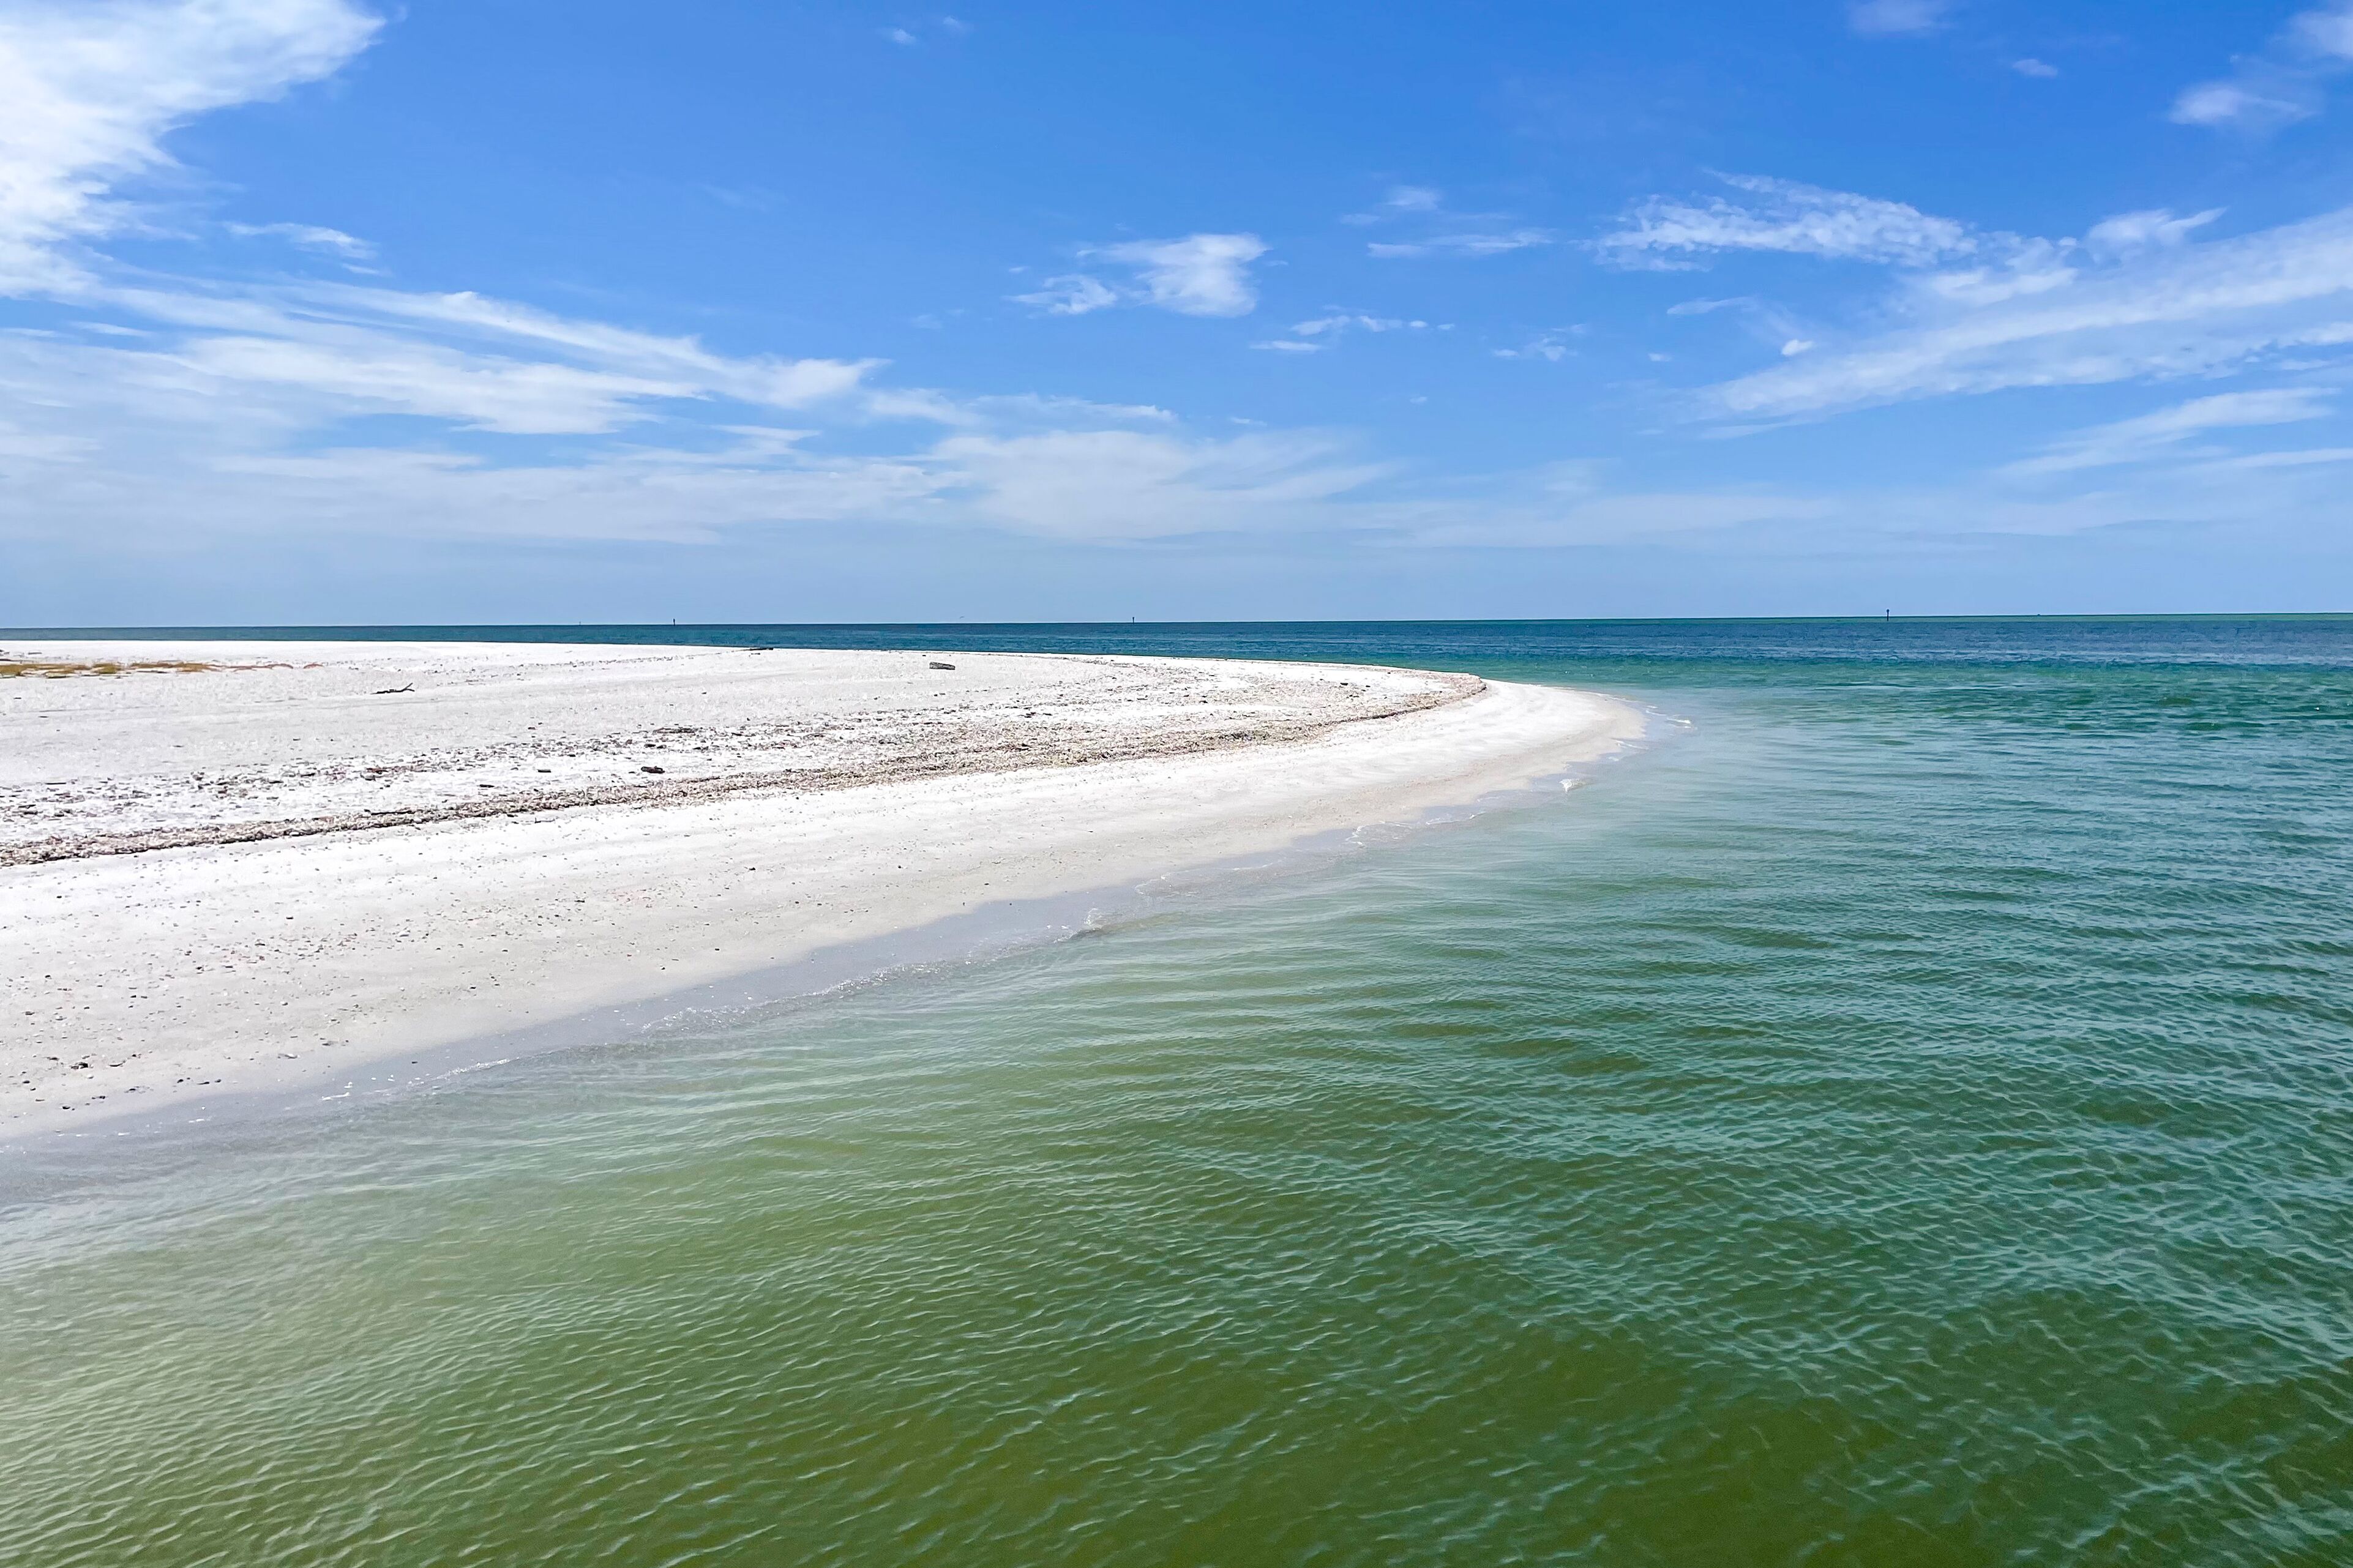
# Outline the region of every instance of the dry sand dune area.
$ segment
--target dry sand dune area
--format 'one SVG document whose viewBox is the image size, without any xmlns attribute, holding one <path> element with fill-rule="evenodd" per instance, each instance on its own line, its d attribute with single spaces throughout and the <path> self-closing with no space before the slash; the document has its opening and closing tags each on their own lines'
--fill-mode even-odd
<svg viewBox="0 0 2353 1568">
<path fill-rule="evenodd" d="M 1630 739 L 1639 716 L 1607 698 L 1433 672 L 1318 665 L 1074 656 L 507 644 L 77 641 L 0 647 L 0 1124 L 21 1133 L 237 1089 L 322 1081 L 371 1059 L 655 998 L 1005 900 L 1080 891 L 1270 849 L 1319 831 L 1394 820 L 1554 772 Z"/>
</svg>

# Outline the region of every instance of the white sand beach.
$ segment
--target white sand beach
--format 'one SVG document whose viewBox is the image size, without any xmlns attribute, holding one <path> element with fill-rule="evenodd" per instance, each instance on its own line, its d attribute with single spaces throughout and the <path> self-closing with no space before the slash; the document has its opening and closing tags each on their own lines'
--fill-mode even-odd
<svg viewBox="0 0 2353 1568">
<path fill-rule="evenodd" d="M 1600 755 L 1641 732 L 1639 713 L 1605 697 L 1428 672 L 1335 666 L 1130 658 L 509 644 L 0 642 L 0 1131 L 14 1137 L 238 1089 L 323 1081 L 367 1062 L 669 995 L 1008 900 L 1080 892 L 1279 848 L 1322 831 L 1409 819 Z"/>
</svg>

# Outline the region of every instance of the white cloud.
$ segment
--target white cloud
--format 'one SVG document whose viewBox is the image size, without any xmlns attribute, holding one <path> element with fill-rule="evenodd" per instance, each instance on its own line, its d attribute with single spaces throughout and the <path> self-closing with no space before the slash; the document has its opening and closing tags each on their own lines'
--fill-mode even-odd
<svg viewBox="0 0 2353 1568">
<path fill-rule="evenodd" d="M 2216 459 L 2189 466 L 2189 471 L 2198 473 L 2232 473 L 2267 469 L 2294 468 L 2353 462 L 2353 447 L 2330 447 L 2326 448 L 2254 453 Z"/>
<path fill-rule="evenodd" d="M 909 47 L 920 47 L 927 37 L 955 39 L 969 35 L 973 31 L 972 25 L 952 15 L 943 15 L 934 18 L 881 28 L 880 36 L 895 45 Z"/>
<path fill-rule="evenodd" d="M 1439 226 L 1435 231 L 1415 239 L 1368 243 L 1367 253 L 1377 258 L 1415 258 L 1431 257 L 1482 258 L 1556 243 L 1556 236 L 1542 228 L 1513 225 L 1509 215 L 1493 213 L 1452 213 L 1446 211 L 1440 192 L 1430 186 L 1394 185 L 1382 202 L 1369 211 L 1345 216 L 1341 221 L 1362 226 L 1414 217 Z"/>
<path fill-rule="evenodd" d="M 2186 87 L 2176 98 L 2170 117 L 2179 123 L 2260 133 L 2321 112 L 2327 80 L 2353 68 L 2353 0 L 2338 0 L 2334 4 L 2297 14 L 2255 54 L 2239 58 L 2230 76 Z"/>
<path fill-rule="evenodd" d="M 982 395 L 965 400 L 962 406 L 998 425 L 1067 425 L 1076 423 L 1147 424 L 1172 427 L 1179 422 L 1176 414 L 1156 405 L 1109 404 L 1073 397 L 1019 394 Z"/>
<path fill-rule="evenodd" d="M 2016 59 L 2010 62 L 2010 68 L 2019 74 L 2031 78 L 2045 79 L 2054 79 L 2061 74 L 2057 68 L 2039 58 L 2029 57 Z"/>
<path fill-rule="evenodd" d="M 1320 521 L 1316 508 L 1383 475 L 1384 466 L 1350 460 L 1338 442 L 1311 434 L 1248 434 L 1219 441 L 1130 431 L 1065 431 L 1013 437 L 951 437 L 932 456 L 953 469 L 955 485 L 969 491 L 976 516 L 1018 531 L 1073 539 L 1139 539 L 1213 531 L 1293 529 Z"/>
<path fill-rule="evenodd" d="M 451 351 L 495 372 L 514 364 L 518 349 L 559 356 L 555 370 L 577 370 L 609 383 L 662 389 L 617 393 L 617 396 L 725 398 L 774 408 L 799 409 L 851 393 L 881 362 L 722 355 L 694 340 L 568 318 L 470 292 L 427 293 L 336 285 L 296 287 L 243 299 L 115 289 L 110 298 L 159 320 L 288 340 L 364 360 L 396 362 L 406 357 L 401 344 L 430 333 L 432 351 Z"/>
<path fill-rule="evenodd" d="M 2307 92 L 2263 91 L 2248 83 L 2224 81 L 2198 84 L 2183 89 L 2176 100 L 2169 117 L 2178 123 L 2212 127 L 2265 128 L 2308 117 L 2317 111 Z"/>
<path fill-rule="evenodd" d="M 1256 294 L 1247 269 L 1270 248 L 1256 235 L 1245 233 L 1198 233 L 1176 239 L 1136 241 L 1103 247 L 1092 253 L 1135 269 L 1148 303 L 1183 314 L 1209 317 L 1245 315 L 1256 307 Z"/>
<path fill-rule="evenodd" d="M 1134 269 L 1134 283 L 1117 287 L 1092 274 L 1070 274 L 1049 279 L 1040 289 L 1010 298 L 1050 314 L 1081 315 L 1118 305 L 1149 304 L 1181 314 L 1209 317 L 1244 316 L 1256 307 L 1256 294 L 1248 268 L 1270 248 L 1256 235 L 1202 233 L 1174 239 L 1139 241 L 1089 247 L 1080 254 L 1088 258 L 1099 258 Z"/>
<path fill-rule="evenodd" d="M 1594 250 L 1605 260 L 1629 268 L 1675 268 L 1693 264 L 1690 258 L 1726 251 L 1767 251 L 1919 267 L 1977 253 L 1984 242 L 1960 222 L 1927 215 L 1905 204 L 1761 176 L 1722 175 L 1724 182 L 1753 199 L 1737 203 L 1716 197 L 1695 203 L 1655 195 L 1637 205 L 1628 215 L 1626 226 L 1594 242 Z"/>
<path fill-rule="evenodd" d="M 225 226 L 228 232 L 242 237 L 279 237 L 301 247 L 334 255 L 349 259 L 365 259 L 375 256 L 375 247 L 341 231 L 322 226 L 291 223 L 256 225 L 231 222 Z"/>
<path fill-rule="evenodd" d="M 1332 346 L 1339 337 L 1353 331 L 1377 333 L 1426 331 L 1430 323 L 1419 319 L 1387 318 L 1343 311 L 1294 323 L 1290 337 L 1252 343 L 1255 349 L 1293 353 L 1314 353 Z"/>
<path fill-rule="evenodd" d="M 201 281 L 113 265 L 99 247 L 142 177 L 164 168 L 160 138 L 206 103 L 278 93 L 364 46 L 374 19 L 328 0 L 231 0 L 6 12 L 0 79 L 0 252 L 18 267 L 1 285 L 65 301 L 74 320 L 42 334 L 0 333 L 0 536 L 198 542 L 227 535 L 691 539 L 765 527 L 966 526 L 1069 540 L 1145 539 L 1203 531 L 1345 530 L 1410 542 L 1548 545 L 1713 529 L 1801 527 L 1844 504 L 1731 487 L 1617 493 L 1566 480 L 1541 494 L 1405 506 L 1371 489 L 1392 472 L 1331 435 L 1260 430 L 1208 438 L 1158 408 L 877 386 L 874 361 L 758 354 L 484 297 L 340 283 Z M 1794 240 L 1764 243 L 1753 226 L 1722 248 L 1867 256 L 1904 268 L 1969 267 L 1908 276 L 1888 307 L 1900 325 L 1852 343 L 1809 321 L 1802 336 L 1824 346 L 1774 371 L 1817 380 L 1715 395 L 1715 407 L 1827 408 L 1862 400 L 2040 376 L 2038 331 L 2090 331 L 2126 374 L 2237 364 L 2261 342 L 2318 350 L 2353 342 L 2353 318 L 2316 279 L 2353 277 L 2353 223 L 2333 259 L 2319 231 L 2236 252 L 2190 233 L 2200 219 L 2123 214 L 2079 247 L 1986 235 L 1891 204 L 1756 180 L 1734 184 L 1750 221 L 1800 207 Z M 1100 247 L 1028 301 L 1045 309 L 1146 303 L 1189 315 L 1240 316 L 1256 303 L 1250 268 L 1267 250 L 1254 235 L 1208 234 Z M 2257 500 L 2336 493 L 2337 449 L 2210 457 L 2186 434 L 2118 428 L 2103 437 L 2233 473 L 2128 498 L 2147 515 L 2257 515 Z M 2056 528 L 2118 519 L 2128 501 L 2061 497 L 2027 507 L 1947 508 L 1959 528 L 1987 515 Z M 1298 322 L 1278 343 L 1325 345 L 1350 332 L 1412 332 L 1413 320 L 1336 310 Z M 1492 237 L 1540 236 L 1492 218 L 1421 244 L 1435 253 L 1494 254 Z M 250 224 L 252 233 L 343 257 L 364 241 L 307 225 Z M 1397 216 L 1441 228 L 1471 222 L 1409 186 Z M 2144 315 L 2087 327 L 2030 328 L 2057 309 L 2116 317 L 2130 296 Z M 42 29 L 100 49 L 26 54 L 23 40 Z M 2088 469 L 2091 431 L 2039 455 Z M 1510 353 L 1543 360 L 1566 353 L 1567 333 L 1547 333 Z M 24 110 L 26 82 L 49 92 L 57 125 Z M 2149 297 L 2179 297 L 2162 331 L 2147 328 Z M 411 420 L 394 432 L 345 421 L 388 413 Z M 1872 355 L 1900 352 L 1912 368 L 1873 369 Z M 2028 253 L 2048 260 L 2027 296 Z M 155 85 L 177 70 L 203 90 Z"/>
<path fill-rule="evenodd" d="M 2196 236 L 2221 216 L 2219 207 L 2182 216 L 2162 208 L 2117 214 L 2094 226 L 2080 241 L 1983 231 L 1899 204 L 1746 176 L 1730 183 L 1757 200 L 1695 204 L 1655 198 L 1638 206 L 1632 225 L 1599 243 L 1602 253 L 1641 267 L 1680 256 L 1760 250 L 1877 261 L 1905 269 L 1892 294 L 1877 301 L 1880 330 L 1844 343 L 1812 325 L 1775 337 L 1787 363 L 1706 389 L 1700 402 L 1715 415 L 1742 422 L 1803 417 L 1867 405 L 2026 385 L 2081 384 L 2232 371 L 2288 351 L 2331 351 L 2353 337 L 2353 209 L 2238 239 L 2200 243 Z M 1766 305 L 1751 305 L 1758 327 L 1798 326 Z M 1688 300 L 1673 313 L 1699 313 L 1747 300 Z"/>
<path fill-rule="evenodd" d="M 1577 335 L 1583 329 L 1568 329 L 1565 331 L 1544 332 L 1517 348 L 1500 348 L 1490 351 L 1494 357 L 1507 360 L 1538 359 L 1550 363 L 1557 363 L 1568 357 L 1572 351 L 1565 340 L 1567 336 Z"/>
<path fill-rule="evenodd" d="M 1295 323 L 1291 331 L 1296 337 L 1335 336 L 1350 331 L 1380 333 L 1427 330 L 1430 323 L 1421 319 L 1385 318 L 1361 313 L 1339 312 Z"/>
<path fill-rule="evenodd" d="M 2301 47 L 2315 57 L 2353 62 L 2353 4 L 2342 4 L 2298 14 L 2289 24 L 2288 34 Z"/>
<path fill-rule="evenodd" d="M 2180 218 L 2168 209 L 2152 209 L 2119 214 L 2093 226 L 2085 234 L 2084 244 L 2094 251 L 2119 256 L 2154 247 L 2179 245 L 2186 242 L 2193 231 L 2220 218 L 2224 209 L 2215 208 Z"/>
<path fill-rule="evenodd" d="M 238 289 L 184 282 L 153 272 L 127 284 L 90 244 L 132 221 L 116 188 L 167 166 L 160 139 L 177 123 L 206 110 L 271 96 L 330 71 L 367 43 L 376 18 L 334 0 L 183 0 L 175 4 L 16 7 L 0 21 L 0 293 L 44 294 L 146 323 L 92 321 L 86 327 L 121 346 L 16 344 L 4 387 L 16 402 L 48 410 L 66 428 L 121 426 L 140 434 L 105 450 L 109 468 L 132 473 L 145 447 L 169 449 L 178 430 L 223 461 L 260 462 L 269 445 L 356 415 L 397 413 L 502 435 L 600 434 L 651 416 L 656 405 L 692 398 L 796 408 L 854 390 L 870 363 L 720 356 L 692 342 L 561 318 L 475 296 L 294 284 Z M 226 225 L 232 234 L 277 238 L 351 259 L 371 253 L 364 240 L 321 226 L 277 223 Z"/>
<path fill-rule="evenodd" d="M 1994 265 L 1926 274 L 1909 280 L 1912 288 L 1922 295 L 1950 303 L 1980 307 L 2060 289 L 2075 280 L 2079 271 L 2063 259 L 2074 247 L 2070 243 L 2031 240 L 2004 235 L 2000 260 Z"/>
<path fill-rule="evenodd" d="M 1546 548 L 1633 541 L 1778 522 L 1803 522 L 1830 517 L 1841 510 L 1840 503 L 1822 497 L 1746 490 L 1609 490 L 1609 463 L 1571 459 L 1519 477 L 1500 494 L 1477 505 L 1451 504 L 1398 517 L 1404 540 L 1424 547 Z"/>
<path fill-rule="evenodd" d="M 877 388 L 867 391 L 859 405 L 860 410 L 870 421 L 913 421 L 960 427 L 982 423 L 981 416 L 973 407 L 934 389 L 918 388 Z"/>
<path fill-rule="evenodd" d="M 1204 531 L 1300 527 L 1383 471 L 1321 435 L 1256 432 L 1223 441 L 1187 436 L 1166 409 L 1029 395 L 967 397 L 868 384 L 877 362 L 722 353 L 696 340 L 558 314 L 477 294 L 299 281 L 227 283 L 120 269 L 91 245 L 126 222 L 120 187 L 166 164 L 159 139 L 182 119 L 322 76 L 365 44 L 377 22 L 338 0 L 185 0 L 181 3 L 17 9 L 0 20 L 0 290 L 69 300 L 85 320 L 72 331 L 0 333 L 1 533 L 62 536 L 98 525 L 155 540 L 257 533 L 691 539 L 742 526 L 926 521 L 1076 538 L 1138 538 Z M 1071 313 L 1131 302 L 1205 317 L 1243 315 L 1256 304 L 1249 268 L 1268 248 L 1255 235 L 1207 233 L 1102 247 L 1088 255 L 1134 275 L 1125 285 L 1080 274 L 1054 279 L 1029 302 Z M 743 424 L 743 409 L 810 411 L 839 428 L 910 420 L 948 428 L 944 438 L 899 452 L 828 454 L 822 431 Z M 367 254 L 365 241 L 320 226 L 253 222 L 228 230 L 353 258 Z M 353 445 L 339 423 L 391 413 L 427 423 L 381 446 Z M 1302 324 L 1302 342 L 1421 324 L 1337 312 Z M 559 461 L 495 437 L 591 437 Z M 495 438 L 461 451 L 445 444 L 459 429 Z M 645 436 L 637 445 L 597 439 L 627 428 Z"/>
<path fill-rule="evenodd" d="M 503 435 L 595 432 L 641 397 L 691 390 L 525 363 L 493 369 L 482 360 L 410 348 L 406 358 L 373 358 L 282 342 L 214 337 L 170 352 L 0 334 L 0 398 L 22 416 L 0 431 L 0 539 L 65 538 L 100 525 L 123 542 L 248 535 L 702 540 L 734 529 L 820 524 L 835 530 L 884 522 L 982 528 L 1064 539 L 1122 540 L 1230 530 L 1284 531 L 1336 523 L 1329 508 L 1385 472 L 1328 436 L 1255 431 L 1225 441 L 1188 435 L 1165 409 L 1027 396 L 954 400 L 919 394 L 878 394 L 870 412 L 955 424 L 947 437 L 898 451 L 828 453 L 821 432 L 747 425 L 666 426 L 642 445 L 601 441 L 565 458 L 447 449 L 427 437 L 400 448 L 319 443 L 321 426 L 346 413 L 410 412 Z"/>
<path fill-rule="evenodd" d="M 962 429 L 1052 427 L 1071 425 L 1176 424 L 1176 416 L 1156 405 L 1104 404 L 1079 398 L 1025 394 L 956 397 L 932 388 L 876 388 L 864 390 L 852 406 L 868 421 L 918 421 Z"/>
<path fill-rule="evenodd" d="M 1867 37 L 1915 36 L 1936 31 L 1944 25 L 1945 16 L 1951 6 L 1951 0 L 1852 0 L 1848 8 L 1849 24 L 1855 33 Z"/>
<path fill-rule="evenodd" d="M 161 140 L 172 128 L 207 110 L 272 97 L 332 72 L 367 44 L 379 20 L 345 0 L 181 0 L 167 5 L 35 4 L 16 5 L 0 17 L 0 292 L 70 287 L 81 269 L 63 247 L 121 228 L 134 215 L 113 193 L 125 184 L 171 164 Z"/>
<path fill-rule="evenodd" d="M 874 362 L 727 357 L 692 341 L 567 320 L 469 294 L 427 295 L 340 286 L 290 287 L 230 295 L 180 289 L 90 286 L 80 301 L 134 314 L 156 324 L 144 331 L 96 322 L 90 329 L 138 344 L 85 350 L 73 373 L 56 366 L 48 385 L 16 393 L 65 406 L 108 393 L 174 419 L 230 421 L 259 416 L 271 430 L 325 423 L 359 414 L 402 413 L 508 434 L 596 434 L 654 417 L 665 402 L 729 400 L 771 408 L 805 408 L 857 393 Z"/>
<path fill-rule="evenodd" d="M 1360 503 L 1350 508 L 1397 543 L 1440 548 L 1542 549 L 1640 542 L 1812 555 L 1895 547 L 1913 556 L 1942 539 L 1990 534 L 2060 536 L 2118 526 L 2179 525 L 2211 531 L 2301 529 L 2321 538 L 2342 530 L 2346 473 L 2353 447 L 2332 446 L 2212 458 L 2186 447 L 2158 447 L 2163 463 L 2049 473 L 2027 486 L 2008 470 L 1946 484 L 1801 490 L 1741 484 L 1645 486 L 1610 460 L 1571 460 L 1517 475 L 1498 475 L 1458 494 L 1408 501 Z"/>
<path fill-rule="evenodd" d="M 715 454 L 610 450 L 571 464 L 494 465 L 473 456 L 439 451 L 343 447 L 306 453 L 227 454 L 194 460 L 186 453 L 150 454 L 141 465 L 82 466 L 29 494 L 104 518 L 125 542 L 287 535 L 313 539 L 360 536 L 416 540 L 473 538 L 701 541 L 735 528 L 851 521 L 891 516 L 919 520 L 937 507 L 944 479 L 918 459 L 880 458 L 827 461 L 789 458 L 770 442 L 751 441 Z"/>
<path fill-rule="evenodd" d="M 1361 226 L 1377 224 L 1405 216 L 1430 215 L 1441 210 L 1443 204 L 1442 193 L 1434 187 L 1406 184 L 1392 185 L 1381 201 L 1366 211 L 1343 216 L 1341 222 Z"/>
<path fill-rule="evenodd" d="M 2015 477 L 2044 476 L 2142 461 L 2168 454 L 2190 437 L 2219 429 L 2268 426 L 2322 418 L 2331 413 L 2332 388 L 2301 387 L 2225 393 L 2186 401 L 2157 412 L 2079 431 L 2045 447 L 2042 455 L 2008 465 L 2001 472 Z"/>
<path fill-rule="evenodd" d="M 690 397 L 698 394 L 691 383 L 654 381 L 547 363 L 502 361 L 423 345 L 387 342 L 373 353 L 271 339 L 223 337 L 197 340 L 183 347 L 175 357 L 195 373 L 214 381 L 297 388 L 317 395 L 325 404 L 452 420 L 470 427 L 514 434 L 580 434 L 605 432 L 637 416 L 632 400 Z"/>
<path fill-rule="evenodd" d="M 1762 372 L 1711 388 L 1704 400 L 1717 413 L 1740 418 L 1784 418 L 1908 399 L 2034 385 L 2087 384 L 2234 370 L 2283 350 L 2327 350 L 2353 342 L 2353 208 L 2228 240 L 2161 244 L 2029 294 L 1975 298 L 1915 288 L 1903 303 L 1910 321 L 1795 364 Z"/>
<path fill-rule="evenodd" d="M 1121 294 L 1098 279 L 1082 273 L 1049 278 L 1039 290 L 1009 297 L 1016 302 L 1030 305 L 1049 314 L 1078 316 L 1121 303 Z"/>
<path fill-rule="evenodd" d="M 1481 258 L 1553 244 L 1556 237 L 1550 231 L 1528 226 L 1510 230 L 1443 234 L 1411 242 L 1369 243 L 1366 249 L 1372 257 L 1385 258 L 1408 258 L 1438 256 Z"/>
</svg>

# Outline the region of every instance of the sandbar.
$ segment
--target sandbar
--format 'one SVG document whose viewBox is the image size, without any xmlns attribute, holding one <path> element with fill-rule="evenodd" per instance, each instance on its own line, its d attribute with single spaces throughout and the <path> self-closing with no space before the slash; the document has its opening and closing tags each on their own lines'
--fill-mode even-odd
<svg viewBox="0 0 2353 1568">
<path fill-rule="evenodd" d="M 12 1140 L 229 1092 L 317 1079 L 369 1061 L 657 999 L 1010 900 L 1046 899 L 1282 848 L 1314 834 L 1397 821 L 1556 773 L 1638 737 L 1639 711 L 1596 694 L 1436 672 L 1335 665 L 1090 656 L 481 643 L 1 642 L 0 756 L 0 1133 Z"/>
</svg>

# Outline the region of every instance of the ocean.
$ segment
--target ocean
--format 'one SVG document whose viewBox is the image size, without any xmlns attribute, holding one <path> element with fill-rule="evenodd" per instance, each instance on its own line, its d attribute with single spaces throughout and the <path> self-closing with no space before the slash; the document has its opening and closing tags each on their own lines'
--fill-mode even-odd
<svg viewBox="0 0 2353 1568">
<path fill-rule="evenodd" d="M 2316 1564 L 2353 1562 L 2353 617 L 2057 619 L 1150 626 L 522 628 L 466 635 L 818 646 L 1111 650 L 1421 665 L 1611 691 L 1660 713 L 1654 742 L 1571 790 L 1149 903 L 1087 935 L 473 1073 L 434 1092 L 121 1146 L 16 1176 L 0 1223 L 0 1562 L 47 1568 L 465 1564 Z"/>
</svg>

